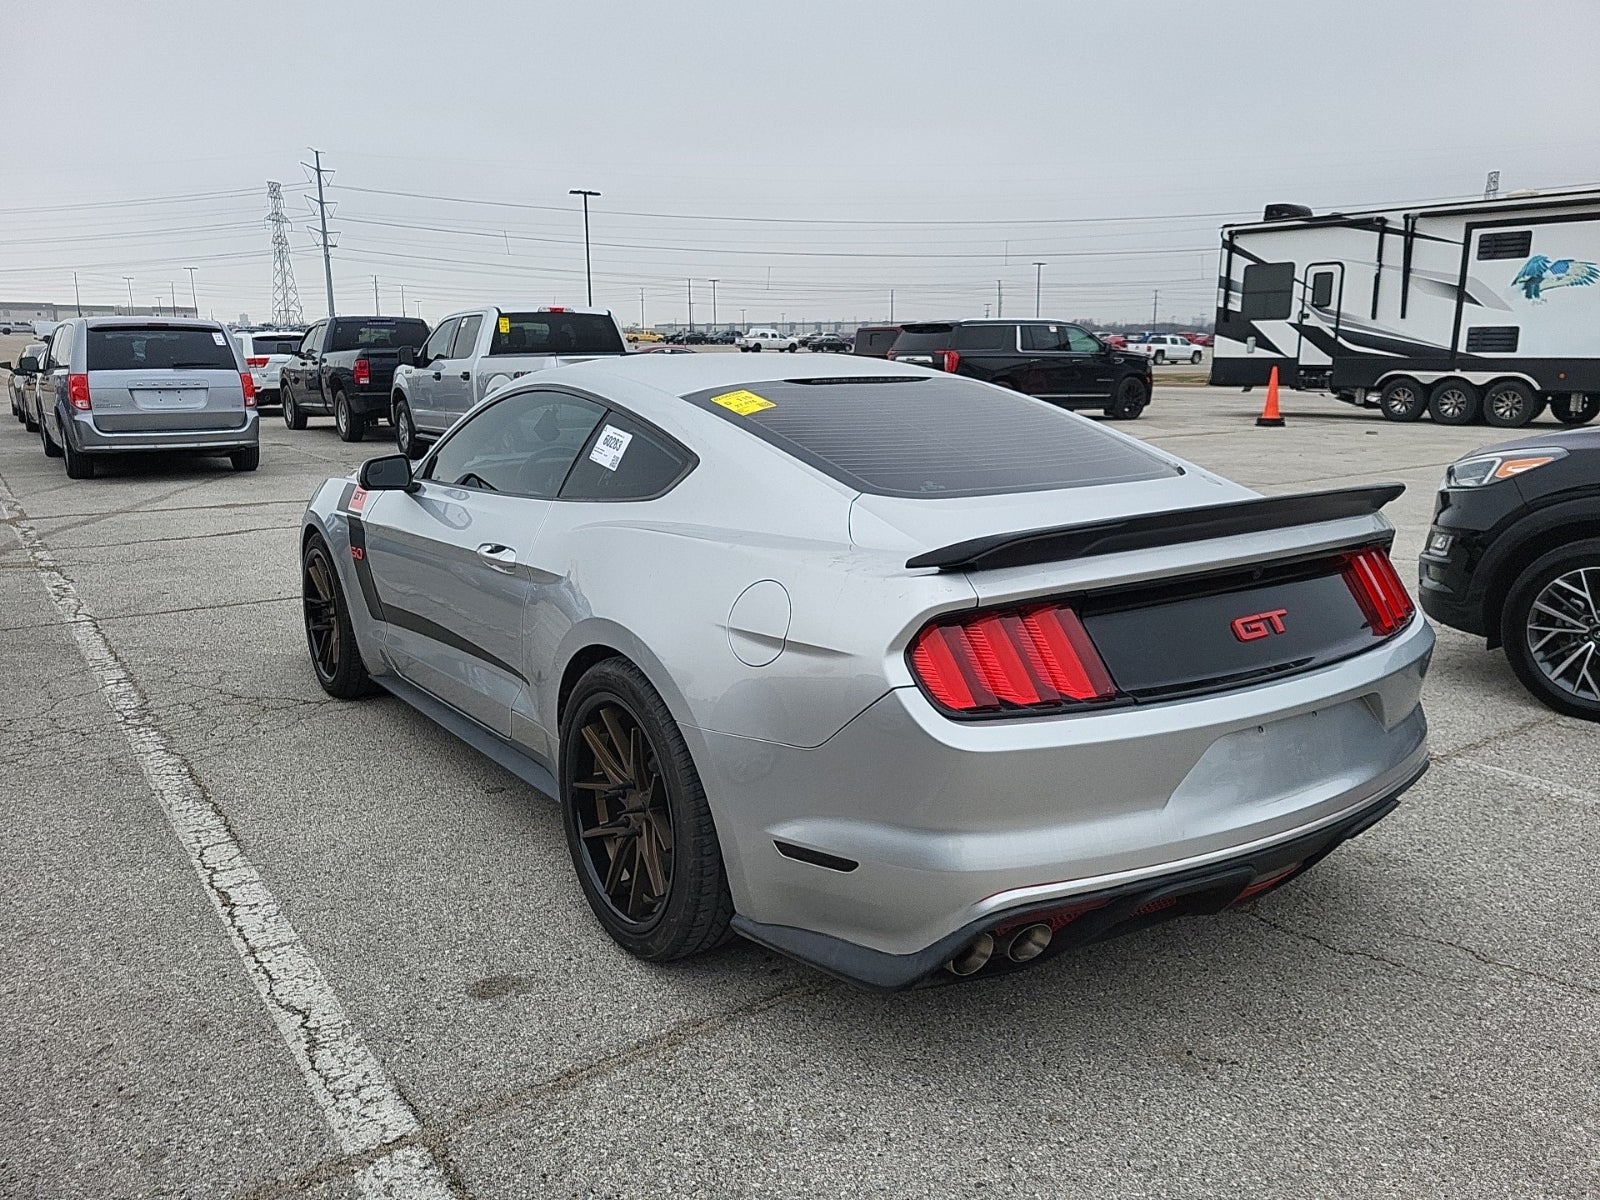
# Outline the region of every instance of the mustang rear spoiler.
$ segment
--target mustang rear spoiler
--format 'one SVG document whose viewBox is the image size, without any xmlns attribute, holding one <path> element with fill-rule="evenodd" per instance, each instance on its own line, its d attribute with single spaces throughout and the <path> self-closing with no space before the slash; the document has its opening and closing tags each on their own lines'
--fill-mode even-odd
<svg viewBox="0 0 1600 1200">
<path fill-rule="evenodd" d="M 1090 523 L 988 535 L 921 553 L 907 561 L 906 568 L 936 568 L 943 571 L 994 569 L 1093 556 L 1237 535 L 1374 514 L 1405 491 L 1404 483 L 1383 484 L 1252 499 L 1196 508 L 1165 511 Z"/>
</svg>

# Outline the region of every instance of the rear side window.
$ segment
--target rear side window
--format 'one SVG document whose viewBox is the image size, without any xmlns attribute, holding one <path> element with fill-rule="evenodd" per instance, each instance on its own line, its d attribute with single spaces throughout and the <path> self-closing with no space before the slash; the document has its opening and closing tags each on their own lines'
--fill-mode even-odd
<svg viewBox="0 0 1600 1200">
<path fill-rule="evenodd" d="M 970 325 L 961 327 L 956 331 L 955 348 L 962 351 L 1014 351 L 1017 347 L 1017 328 L 1012 325 Z"/>
<path fill-rule="evenodd" d="M 1035 351 L 1056 351 L 1078 353 L 1093 353 L 1101 350 L 1101 344 L 1088 332 L 1077 326 L 1047 325 L 1028 325 L 1022 327 L 1022 342 L 1024 349 Z"/>
<path fill-rule="evenodd" d="M 453 347 L 449 356 L 454 359 L 470 358 L 474 352 L 482 322 L 482 315 L 475 314 L 463 318 L 453 343 Z"/>
<path fill-rule="evenodd" d="M 671 439 L 631 417 L 612 410 L 600 424 L 559 492 L 562 500 L 615 501 L 652 499 L 666 492 L 686 474 L 693 461 L 687 450 Z"/>
<path fill-rule="evenodd" d="M 554 498 L 606 409 L 601 405 L 575 396 L 546 392 L 514 394 L 479 411 L 460 426 L 438 447 L 426 477 L 448 485 L 541 498 Z"/>
<path fill-rule="evenodd" d="M 489 348 L 488 355 L 547 354 L 593 354 L 624 353 L 626 347 L 613 319 L 604 313 L 545 312 L 501 313 Z"/>
<path fill-rule="evenodd" d="M 386 319 L 340 320 L 335 322 L 330 352 L 371 349 L 397 349 L 402 346 L 420 347 L 428 338 L 428 329 L 425 323 L 412 320 Z"/>
<path fill-rule="evenodd" d="M 856 353 L 885 356 L 895 343 L 900 331 L 896 329 L 879 328 L 875 329 L 862 328 L 857 331 L 854 345 Z"/>
<path fill-rule="evenodd" d="M 857 491 L 893 496 L 939 498 L 1022 492 L 1171 477 L 1181 470 L 1143 446 L 1129 443 L 1068 412 L 1015 393 L 1000 391 L 958 376 L 762 381 L 737 389 L 720 388 L 687 395 L 685 400 L 734 424 Z"/>
<path fill-rule="evenodd" d="M 131 327 L 91 327 L 86 334 L 86 369 L 90 371 L 120 371 L 190 369 L 239 370 L 233 348 L 220 330 L 185 328 L 143 328 Z"/>
<path fill-rule="evenodd" d="M 1247 320 L 1286 319 L 1291 315 L 1295 277 L 1295 264 L 1285 263 L 1248 264 L 1243 271 L 1243 286 L 1240 316 Z"/>
</svg>

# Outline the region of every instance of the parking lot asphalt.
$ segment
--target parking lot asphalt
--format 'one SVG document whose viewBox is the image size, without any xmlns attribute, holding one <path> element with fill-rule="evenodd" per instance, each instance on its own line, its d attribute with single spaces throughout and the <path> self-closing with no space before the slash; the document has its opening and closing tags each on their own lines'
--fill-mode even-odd
<svg viewBox="0 0 1600 1200">
<path fill-rule="evenodd" d="M 1593 727 L 1540 708 L 1477 641 L 1443 629 L 1426 694 L 1436 764 L 1394 815 L 1289 887 L 1239 911 L 1170 923 L 985 983 L 890 996 L 862 993 L 745 943 L 669 968 L 636 963 L 601 934 L 573 878 L 554 805 L 394 699 L 331 702 L 310 673 L 300 621 L 296 527 L 311 489 L 388 444 L 341 444 L 325 419 L 296 434 L 268 415 L 260 471 L 236 475 L 223 460 L 133 460 L 74 483 L 17 423 L 0 424 L 0 804 L 0 1130 L 0 1196 L 342 1197 L 386 1191 L 341 1133 L 196 874 L 164 796 L 174 788 L 220 816 L 399 1102 L 415 1119 L 403 1144 L 430 1159 L 449 1194 L 476 1197 L 573 1196 L 1578 1196 L 1600 1194 L 1600 876 L 1600 747 Z M 1255 428 L 1261 394 L 1164 387 L 1131 432 L 1268 493 L 1401 479 L 1396 560 L 1410 578 L 1443 465 L 1494 431 L 1388 424 L 1321 396 L 1287 396 L 1285 429 Z M 171 777 L 147 776 L 150 739 L 172 757 Z"/>
</svg>

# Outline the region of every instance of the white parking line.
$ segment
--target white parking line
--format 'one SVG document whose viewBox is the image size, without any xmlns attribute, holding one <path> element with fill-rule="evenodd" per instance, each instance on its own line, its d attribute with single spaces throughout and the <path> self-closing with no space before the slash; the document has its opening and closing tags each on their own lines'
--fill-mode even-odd
<svg viewBox="0 0 1600 1200">
<path fill-rule="evenodd" d="M 66 624 L 136 758 L 152 792 L 194 868 L 342 1150 L 348 1155 L 368 1152 L 421 1131 L 417 1117 L 347 1017 L 335 993 L 229 829 L 223 813 L 203 789 L 183 758 L 169 746 L 143 691 L 121 661 L 39 534 L 8 495 L 0 498 L 62 621 Z M 430 1151 L 411 1144 L 379 1157 L 355 1177 L 362 1196 L 392 1200 L 449 1200 L 454 1194 Z"/>
</svg>

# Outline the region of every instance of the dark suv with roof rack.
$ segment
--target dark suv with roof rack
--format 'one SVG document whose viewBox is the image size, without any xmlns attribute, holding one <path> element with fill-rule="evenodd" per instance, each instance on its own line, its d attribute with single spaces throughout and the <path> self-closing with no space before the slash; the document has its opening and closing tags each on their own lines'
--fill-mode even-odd
<svg viewBox="0 0 1600 1200">
<path fill-rule="evenodd" d="M 896 361 L 931 367 L 1003 386 L 1066 408 L 1097 409 L 1116 419 L 1136 419 L 1150 401 L 1152 381 L 1150 358 L 1109 347 L 1080 326 L 1044 320 L 969 320 L 905 324 L 887 356 Z"/>
</svg>

